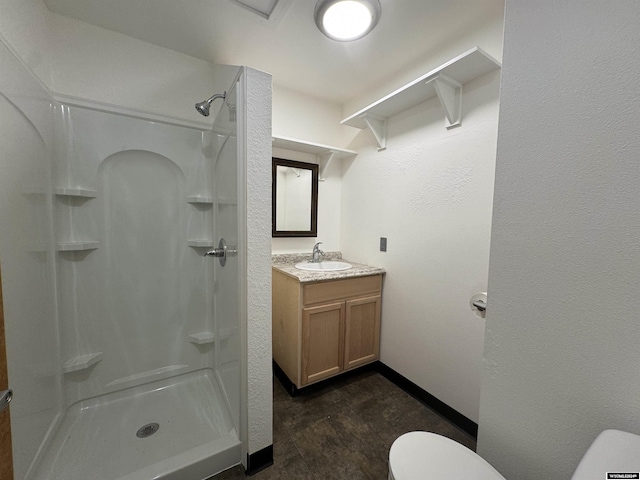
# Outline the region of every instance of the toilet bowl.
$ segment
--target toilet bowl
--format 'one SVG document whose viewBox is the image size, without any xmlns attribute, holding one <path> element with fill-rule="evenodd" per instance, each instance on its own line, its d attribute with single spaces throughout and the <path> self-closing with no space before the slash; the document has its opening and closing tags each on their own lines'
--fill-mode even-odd
<svg viewBox="0 0 640 480">
<path fill-rule="evenodd" d="M 491 465 L 470 449 L 448 438 L 433 433 L 417 431 L 404 434 L 395 440 L 390 450 L 389 457 L 389 480 L 440 480 L 448 478 L 455 479 L 467 478 L 477 480 L 506 480 Z"/>
<path fill-rule="evenodd" d="M 491 465 L 467 447 L 447 438 L 433 433 L 416 431 L 407 433 L 397 438 L 391 447 L 389 455 L 389 480 L 438 480 L 447 478 L 458 479 L 489 480 L 506 480 Z M 640 436 L 617 430 L 604 430 L 594 441 L 583 457 L 571 480 L 602 480 L 608 478 L 607 473 L 612 471 L 623 472 L 619 478 L 637 478 L 640 471 Z"/>
</svg>

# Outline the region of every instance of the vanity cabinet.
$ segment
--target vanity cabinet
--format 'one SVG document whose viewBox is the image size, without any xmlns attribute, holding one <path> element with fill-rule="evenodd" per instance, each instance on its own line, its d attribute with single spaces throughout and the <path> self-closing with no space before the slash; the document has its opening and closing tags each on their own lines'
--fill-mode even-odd
<svg viewBox="0 0 640 480">
<path fill-rule="evenodd" d="M 307 283 L 302 283 L 274 268 L 273 278 L 273 359 L 296 387 L 300 388 L 368 363 L 376 361 L 379 357 L 382 274 Z"/>
</svg>

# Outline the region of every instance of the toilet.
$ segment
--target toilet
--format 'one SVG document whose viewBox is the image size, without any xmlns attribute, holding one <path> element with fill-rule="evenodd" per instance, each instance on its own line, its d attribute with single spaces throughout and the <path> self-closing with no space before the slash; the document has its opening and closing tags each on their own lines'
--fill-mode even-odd
<svg viewBox="0 0 640 480">
<path fill-rule="evenodd" d="M 470 449 L 448 438 L 434 433 L 419 431 L 414 431 L 402 435 L 395 440 L 391 447 L 389 455 L 389 480 L 427 480 L 460 479 L 466 478 L 476 480 L 506 480 L 491 465 Z"/>
<path fill-rule="evenodd" d="M 398 437 L 392 445 L 389 454 L 389 480 L 433 480 L 465 478 L 476 480 L 506 480 L 503 476 L 487 462 L 470 449 L 448 438 L 430 432 L 414 431 Z M 602 480 L 607 478 L 607 473 L 612 471 L 636 473 L 640 472 L 640 436 L 617 430 L 606 430 L 599 434 L 585 454 L 570 480 Z"/>
</svg>

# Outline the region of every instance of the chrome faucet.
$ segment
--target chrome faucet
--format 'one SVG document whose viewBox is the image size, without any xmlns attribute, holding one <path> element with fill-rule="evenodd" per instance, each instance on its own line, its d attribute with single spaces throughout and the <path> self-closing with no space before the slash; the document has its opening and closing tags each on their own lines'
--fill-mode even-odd
<svg viewBox="0 0 640 480">
<path fill-rule="evenodd" d="M 312 258 L 311 262 L 314 263 L 319 263 L 321 260 L 321 256 L 324 256 L 325 253 L 319 248 L 319 245 L 323 242 L 319 242 L 314 245 L 312 253 Z"/>
</svg>

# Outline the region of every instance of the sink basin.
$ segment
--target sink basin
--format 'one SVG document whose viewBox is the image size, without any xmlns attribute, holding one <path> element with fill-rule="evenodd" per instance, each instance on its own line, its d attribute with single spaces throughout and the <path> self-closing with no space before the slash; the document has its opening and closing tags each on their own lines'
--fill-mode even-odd
<svg viewBox="0 0 640 480">
<path fill-rule="evenodd" d="M 322 261 L 317 263 L 307 262 L 299 263 L 295 265 L 295 268 L 306 271 L 319 272 L 327 272 L 345 270 L 352 268 L 352 265 L 348 263 L 339 261 Z"/>
</svg>

